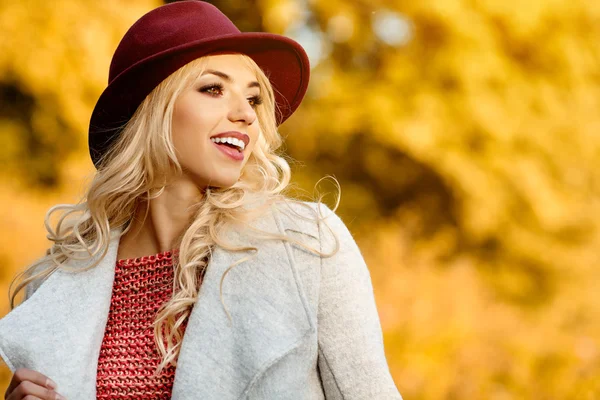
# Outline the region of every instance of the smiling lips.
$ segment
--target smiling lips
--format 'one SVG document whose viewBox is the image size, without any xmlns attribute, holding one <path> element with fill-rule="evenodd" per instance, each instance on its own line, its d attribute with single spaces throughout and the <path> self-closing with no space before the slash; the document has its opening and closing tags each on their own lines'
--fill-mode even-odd
<svg viewBox="0 0 600 400">
<path fill-rule="evenodd" d="M 212 136 L 210 139 L 219 150 L 231 158 L 237 161 L 243 161 L 244 157 L 243 150 L 248 146 L 250 139 L 248 135 L 235 131 L 228 131 Z"/>
<path fill-rule="evenodd" d="M 244 157 L 244 153 L 236 148 L 230 147 L 228 145 L 220 143 L 217 143 L 213 141 L 213 144 L 222 152 L 226 155 L 233 159 L 237 161 L 243 161 Z"/>
<path fill-rule="evenodd" d="M 239 150 L 241 153 L 245 148 L 245 144 L 242 140 L 235 138 L 229 137 L 223 138 L 211 138 L 211 139 L 214 143 L 227 145 Z"/>
<path fill-rule="evenodd" d="M 234 138 L 240 140 L 244 143 L 244 147 L 247 147 L 250 142 L 250 140 L 249 136 L 243 133 L 236 131 L 228 131 L 226 132 L 220 133 L 211 137 L 211 139 L 222 138 Z"/>
</svg>

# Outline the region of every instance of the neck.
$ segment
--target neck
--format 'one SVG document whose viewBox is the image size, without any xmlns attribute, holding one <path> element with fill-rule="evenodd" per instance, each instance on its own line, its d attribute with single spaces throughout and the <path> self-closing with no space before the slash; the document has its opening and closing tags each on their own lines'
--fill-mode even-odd
<svg viewBox="0 0 600 400">
<path fill-rule="evenodd" d="M 203 196 L 196 186 L 187 181 L 179 181 L 167 186 L 160 196 L 143 203 L 136 209 L 134 218 L 127 233 L 121 237 L 118 250 L 118 259 L 135 258 L 177 249 L 180 238 L 185 232 L 192 220 L 193 214 L 192 206 L 198 203 Z"/>
</svg>

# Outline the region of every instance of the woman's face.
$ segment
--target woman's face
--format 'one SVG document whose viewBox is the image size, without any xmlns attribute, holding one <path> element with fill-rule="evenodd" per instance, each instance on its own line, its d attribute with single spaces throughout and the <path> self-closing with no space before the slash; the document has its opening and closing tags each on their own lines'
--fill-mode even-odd
<svg viewBox="0 0 600 400">
<path fill-rule="evenodd" d="M 259 134 L 256 108 L 261 101 L 259 88 L 255 74 L 236 55 L 225 54 L 208 56 L 205 70 L 192 86 L 185 89 L 175 103 L 172 122 L 172 135 L 176 153 L 183 170 L 183 174 L 199 188 L 210 186 L 221 187 L 229 187 L 236 183 L 256 143 Z M 220 134 L 224 138 L 241 138 L 245 146 L 241 153 L 236 146 L 214 143 L 214 137 Z"/>
</svg>

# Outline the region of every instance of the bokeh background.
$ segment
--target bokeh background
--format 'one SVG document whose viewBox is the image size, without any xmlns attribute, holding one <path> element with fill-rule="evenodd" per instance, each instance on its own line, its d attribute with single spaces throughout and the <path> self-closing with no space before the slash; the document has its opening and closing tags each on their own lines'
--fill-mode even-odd
<svg viewBox="0 0 600 400">
<path fill-rule="evenodd" d="M 586 0 L 213 0 L 244 31 L 267 31 L 291 36 L 304 45 L 311 58 L 312 76 L 306 99 L 296 114 L 281 127 L 287 153 L 294 159 L 294 182 L 310 192 L 319 178 L 329 173 L 341 181 L 342 191 L 340 214 L 360 245 L 371 271 L 390 369 L 404 399 L 600 399 L 600 83 L 600 1 Z M 15 274 L 47 249 L 43 217 L 51 205 L 77 202 L 94 171 L 87 152 L 87 126 L 93 106 L 106 84 L 110 59 L 122 35 L 139 16 L 164 2 L 153 0 L 0 0 L 0 316 L 8 313 L 8 286 Z M 4 365 L 0 370 L 0 393 L 4 393 L 11 374 Z"/>
</svg>

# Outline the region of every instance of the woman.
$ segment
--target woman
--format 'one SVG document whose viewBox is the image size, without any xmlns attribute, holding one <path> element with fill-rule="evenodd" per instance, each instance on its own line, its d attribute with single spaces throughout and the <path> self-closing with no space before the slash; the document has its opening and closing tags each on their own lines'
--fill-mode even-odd
<svg viewBox="0 0 600 400">
<path fill-rule="evenodd" d="M 307 88 L 310 68 L 303 48 L 289 38 L 265 33 L 242 33 L 216 7 L 200 1 L 188 0 L 161 6 L 144 15 L 126 32 L 111 61 L 109 83 L 92 113 L 89 132 L 90 155 L 98 171 L 81 204 L 51 207 L 45 221 L 53 245 L 45 257 L 33 264 L 11 298 L 11 312 L 0 321 L 0 355 L 14 373 L 5 397 L 11 400 L 26 398 L 55 399 L 57 394 L 70 399 L 401 399 L 388 368 L 368 269 L 350 233 L 336 213 L 320 202 L 302 202 L 284 195 L 290 180 L 290 167 L 276 152 L 282 142 L 276 128 L 296 110 Z M 55 228 L 49 227 L 50 214 L 65 209 Z M 15 293 L 25 287 L 25 301 L 14 308 Z"/>
</svg>

